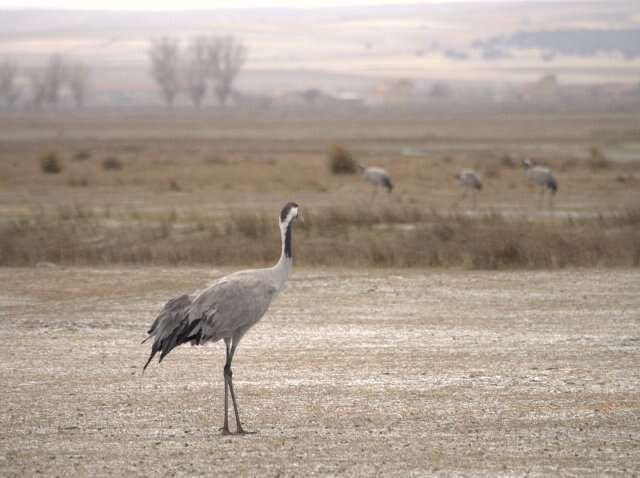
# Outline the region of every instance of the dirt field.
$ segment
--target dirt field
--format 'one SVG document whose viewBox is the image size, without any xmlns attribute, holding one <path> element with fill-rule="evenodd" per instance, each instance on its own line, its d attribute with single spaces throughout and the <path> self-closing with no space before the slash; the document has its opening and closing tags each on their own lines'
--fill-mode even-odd
<svg viewBox="0 0 640 478">
<path fill-rule="evenodd" d="M 0 269 L 0 381 L 0 476 L 427 476 L 632 476 L 640 473 L 640 273 L 622 270 L 587 270 L 552 272 L 373 271 L 295 270 L 289 288 L 262 321 L 242 342 L 233 371 L 244 424 L 257 435 L 224 438 L 220 433 L 223 406 L 223 345 L 177 348 L 159 367 L 154 363 L 143 376 L 140 372 L 150 347 L 139 343 L 159 307 L 170 296 L 195 289 L 224 272 L 204 269 L 116 268 L 50 268 Z"/>
</svg>

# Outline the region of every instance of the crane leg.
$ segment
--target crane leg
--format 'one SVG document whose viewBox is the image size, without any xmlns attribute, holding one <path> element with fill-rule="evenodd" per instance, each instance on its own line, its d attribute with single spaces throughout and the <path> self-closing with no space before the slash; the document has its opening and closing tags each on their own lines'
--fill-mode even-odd
<svg viewBox="0 0 640 478">
<path fill-rule="evenodd" d="M 539 209 L 543 209 L 544 203 L 544 192 L 545 192 L 543 188 L 540 188 L 539 205 Z"/>
<path fill-rule="evenodd" d="M 223 426 L 221 429 L 223 435 L 230 435 L 231 433 L 229 429 L 228 422 L 228 397 L 229 387 L 227 375 L 226 370 L 227 364 L 231 362 L 229 358 L 230 354 L 230 344 L 231 340 L 225 338 L 226 353 L 225 366 L 224 373 L 223 371 L 225 389 L 224 398 L 224 421 Z"/>
<path fill-rule="evenodd" d="M 233 374 L 232 372 L 231 365 L 236 348 L 236 342 L 231 347 L 227 362 L 224 369 L 225 377 L 227 378 L 229 390 L 233 404 L 236 421 L 236 434 L 252 434 L 256 432 L 250 432 L 243 429 L 240 420 L 239 415 L 239 411 L 234 391 L 232 378 Z"/>
</svg>

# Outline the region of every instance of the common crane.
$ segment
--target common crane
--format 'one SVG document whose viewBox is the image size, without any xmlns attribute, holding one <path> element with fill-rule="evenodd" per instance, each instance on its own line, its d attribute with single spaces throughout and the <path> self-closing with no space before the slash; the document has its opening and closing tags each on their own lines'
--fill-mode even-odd
<svg viewBox="0 0 640 478">
<path fill-rule="evenodd" d="M 358 168 L 362 175 L 364 180 L 374 186 L 374 190 L 373 194 L 375 195 L 379 187 L 385 187 L 390 194 L 393 188 L 393 183 L 391 177 L 387 171 L 381 168 L 377 167 L 365 167 L 358 163 Z"/>
<path fill-rule="evenodd" d="M 531 160 L 526 159 L 522 162 L 525 169 L 525 173 L 531 182 L 540 187 L 540 206 L 542 206 L 544 202 L 544 195 L 546 190 L 550 190 L 550 198 L 549 203 L 551 207 L 553 204 L 553 197 L 558 190 L 558 186 L 557 182 L 549 168 L 534 165 Z"/>
<path fill-rule="evenodd" d="M 476 208 L 477 198 L 477 193 L 482 190 L 482 182 L 479 174 L 472 170 L 468 169 L 463 169 L 460 173 L 456 174 L 455 178 L 463 189 L 464 190 L 462 198 L 458 202 L 462 202 L 466 197 L 468 191 L 471 191 L 473 206 L 474 210 Z"/>
<path fill-rule="evenodd" d="M 228 424 L 228 394 L 230 393 L 235 414 L 237 435 L 247 433 L 241 425 L 232 378 L 232 361 L 236 350 L 244 334 L 262 318 L 275 298 L 284 288 L 292 267 L 292 224 L 299 216 L 297 203 L 289 202 L 281 210 L 279 221 L 282 245 L 280 258 L 274 266 L 269 268 L 244 270 L 222 277 L 203 290 L 171 299 L 164 307 L 149 329 L 147 339 L 154 338 L 150 355 L 144 367 L 143 372 L 156 354 L 160 352 L 159 363 L 174 347 L 188 342 L 198 345 L 223 339 L 226 347 L 226 359 L 223 371 L 225 390 L 224 400 L 225 410 L 222 433 L 226 435 L 231 434 Z"/>
</svg>

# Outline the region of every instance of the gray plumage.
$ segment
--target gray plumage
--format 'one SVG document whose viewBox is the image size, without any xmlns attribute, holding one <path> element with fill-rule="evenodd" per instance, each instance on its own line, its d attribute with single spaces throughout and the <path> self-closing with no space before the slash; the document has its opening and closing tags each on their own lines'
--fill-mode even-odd
<svg viewBox="0 0 640 478">
<path fill-rule="evenodd" d="M 149 329 L 147 339 L 154 338 L 149 359 L 144 367 L 145 370 L 155 355 L 160 352 L 160 363 L 172 349 L 184 343 L 199 344 L 224 339 L 227 350 L 227 358 L 224 371 L 225 385 L 225 414 L 223 432 L 230 433 L 227 420 L 228 408 L 227 390 L 231 392 L 236 417 L 237 433 L 245 433 L 240 423 L 232 380 L 231 364 L 235 350 L 245 333 L 263 317 L 273 300 L 284 288 L 292 266 L 292 223 L 298 216 L 298 204 L 289 203 L 281 210 L 280 221 L 282 247 L 280 259 L 274 267 L 241 271 L 220 278 L 208 287 L 190 295 L 183 295 L 170 300 L 164 307 Z"/>
<path fill-rule="evenodd" d="M 232 274 L 216 281 L 205 289 L 188 296 L 184 295 L 169 301 L 151 326 L 148 338 L 155 337 L 151 353 L 145 368 L 156 353 L 160 352 L 160 362 L 175 347 L 187 342 L 197 345 L 210 341 L 214 342 L 227 337 L 240 339 L 243 334 L 263 316 L 278 291 L 278 283 L 262 270 L 249 270 Z"/>
<path fill-rule="evenodd" d="M 463 169 L 460 173 L 455 176 L 461 186 L 466 190 L 475 190 L 479 191 L 482 190 L 482 182 L 480 176 L 475 171 L 468 169 Z"/>
<path fill-rule="evenodd" d="M 540 207 L 543 204 L 545 191 L 549 190 L 550 194 L 549 205 L 553 206 L 553 197 L 558 189 L 558 184 L 550 169 L 546 167 L 536 166 L 528 159 L 523 160 L 523 164 L 527 178 L 534 184 L 540 188 Z"/>
<path fill-rule="evenodd" d="M 462 197 L 456 204 L 463 201 L 466 197 L 469 190 L 472 197 L 473 208 L 475 208 L 477 203 L 477 193 L 482 190 L 482 182 L 479 174 L 472 170 L 468 169 L 464 169 L 459 173 L 455 177 L 462 188 L 464 192 Z"/>
<path fill-rule="evenodd" d="M 531 182 L 541 187 L 546 188 L 553 193 L 557 192 L 558 187 L 557 183 L 550 169 L 542 166 L 534 166 L 530 160 L 527 159 L 522 162 L 525 169 L 525 173 Z"/>
<path fill-rule="evenodd" d="M 390 193 L 393 188 L 393 183 L 391 177 L 387 171 L 381 168 L 377 167 L 365 167 L 359 164 L 358 166 L 362 174 L 363 179 L 370 184 L 374 186 L 374 191 L 376 191 L 378 187 L 382 187 L 386 189 Z"/>
</svg>

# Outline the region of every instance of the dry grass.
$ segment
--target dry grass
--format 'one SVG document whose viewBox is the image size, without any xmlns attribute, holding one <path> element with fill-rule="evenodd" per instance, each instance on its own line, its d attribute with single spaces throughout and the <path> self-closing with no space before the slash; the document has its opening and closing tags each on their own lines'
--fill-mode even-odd
<svg viewBox="0 0 640 478">
<path fill-rule="evenodd" d="M 391 200 L 430 209 L 449 210 L 462 194 L 453 176 L 463 168 L 476 168 L 486 183 L 477 205 L 482 209 L 524 208 L 535 207 L 535 196 L 520 166 L 520 160 L 528 155 L 553 168 L 561 187 L 555 203 L 558 209 L 584 211 L 623 209 L 640 203 L 640 193 L 632 179 L 640 174 L 640 162 L 614 160 L 610 143 L 597 145 L 609 161 L 605 168 L 595 169 L 589 163 L 589 151 L 594 142 L 591 132 L 598 127 L 626 130 L 633 122 L 633 118 L 526 118 L 400 118 L 385 116 L 362 117 L 357 121 L 347 118 L 329 122 L 321 118 L 294 121 L 288 118 L 219 118 L 150 116 L 130 117 L 113 124 L 109 116 L 64 117 L 62 126 L 45 116 L 0 118 L 0 134 L 4 142 L 0 154 L 0 219 L 7 216 L 2 211 L 24 210 L 24 205 L 51 208 L 79 203 L 88 208 L 100 208 L 107 204 L 125 209 L 203 210 L 264 207 L 273 210 L 292 199 L 307 208 L 369 201 L 371 192 L 358 176 L 333 175 L 327 166 L 327 147 L 338 143 L 367 164 L 383 167 L 391 173 L 396 186 Z M 60 174 L 40 174 L 37 161 L 46 151 L 56 151 L 60 158 L 73 158 L 80 152 L 88 159 L 66 161 Z M 102 159 L 116 157 L 125 168 L 120 172 L 103 170 Z M 65 136 L 52 134 L 64 126 Z M 419 152 L 411 157 L 406 151 Z M 43 138 L 42 131 L 52 133 Z"/>
<path fill-rule="evenodd" d="M 390 206 L 376 209 L 334 207 L 306 212 L 306 222 L 296 226 L 294 248 L 300 265 L 369 267 L 459 267 L 471 269 L 524 269 L 579 267 L 637 267 L 640 263 L 640 211 L 635 210 L 623 214 L 593 218 L 536 221 L 493 214 L 476 216 L 444 215 L 415 208 Z M 276 259 L 279 245 L 279 235 L 273 215 L 239 210 L 217 217 L 181 216 L 175 213 L 152 216 L 137 214 L 115 217 L 108 210 L 100 214 L 77 208 L 59 210 L 55 215 L 42 214 L 29 219 L 13 221 L 0 226 L 0 265 L 34 265 L 40 262 L 95 265 L 115 263 L 166 264 L 205 264 L 242 266 L 267 264 Z"/>
<path fill-rule="evenodd" d="M 61 126 L 44 116 L 0 118 L 0 136 L 5 139 L 0 155 L 0 264 L 24 265 L 47 261 L 69 264 L 144 263 L 245 265 L 270 263 L 277 254 L 279 237 L 273 220 L 282 204 L 291 200 L 300 203 L 309 222 L 298 228 L 296 246 L 301 263 L 317 265 L 492 268 L 548 268 L 589 265 L 637 266 L 637 225 L 630 219 L 640 203 L 640 161 L 613 159 L 621 151 L 635 151 L 635 146 L 604 143 L 592 150 L 594 129 L 605 126 L 613 131 L 629 129 L 635 117 L 562 118 L 420 118 L 374 117 L 329 121 L 319 118 L 302 121 L 286 118 L 218 118 L 142 116 L 112 123 L 109 117 L 64 118 L 64 136 L 42 136 L 42 128 L 50 132 Z M 392 195 L 373 198 L 371 188 L 357 176 L 335 175 L 327 165 L 327 145 L 340 144 L 363 162 L 388 169 L 397 185 Z M 520 166 L 520 160 L 528 155 L 553 169 L 561 188 L 553 203 L 556 216 L 538 212 L 537 195 Z M 478 215 L 468 213 L 469 201 L 461 202 L 462 192 L 453 176 L 463 168 L 475 168 L 484 179 L 484 188 L 478 199 Z M 59 174 L 42 174 L 37 160 L 48 150 L 69 159 Z M 115 158 L 124 171 L 105 171 L 102 158 Z"/>
</svg>

